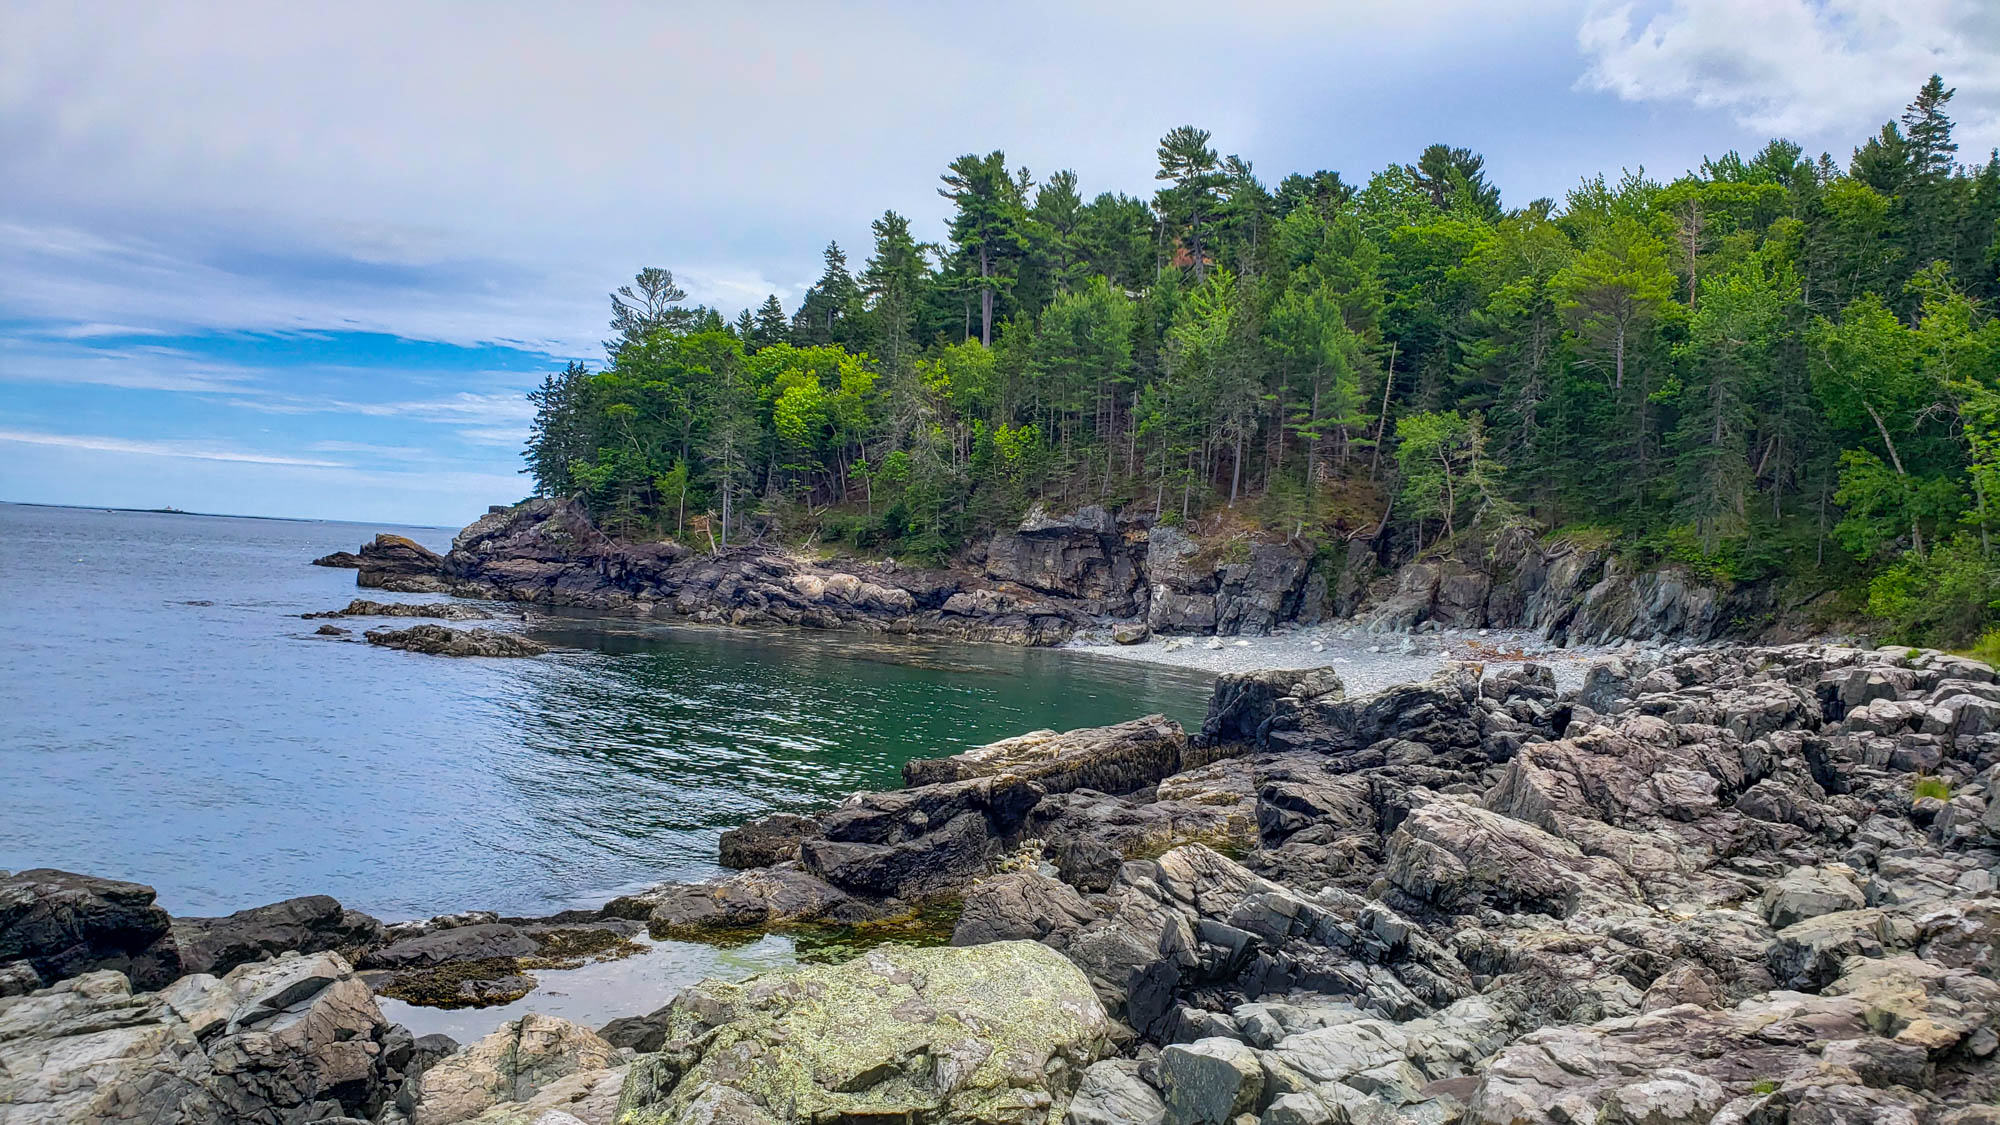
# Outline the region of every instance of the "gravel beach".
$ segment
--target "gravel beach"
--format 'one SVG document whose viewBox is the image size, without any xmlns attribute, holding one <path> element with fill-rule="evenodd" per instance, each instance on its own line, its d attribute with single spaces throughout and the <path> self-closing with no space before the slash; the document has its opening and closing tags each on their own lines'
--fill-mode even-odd
<svg viewBox="0 0 2000 1125">
<path fill-rule="evenodd" d="M 1477 661 L 1492 665 L 1532 661 L 1551 666 L 1560 688 L 1579 687 L 1590 661 L 1609 653 L 1636 650 L 1638 645 L 1566 649 L 1549 644 L 1534 633 L 1498 630 L 1477 631 L 1451 630 L 1418 635 L 1369 633 L 1349 624 L 1294 628 L 1265 636 L 1227 637 L 1153 637 L 1139 644 L 1119 645 L 1100 634 L 1083 634 L 1067 648 L 1092 655 L 1173 665 L 1221 673 L 1328 666 L 1336 669 L 1351 694 L 1364 694 L 1399 683 L 1424 680 L 1448 661 Z"/>
</svg>

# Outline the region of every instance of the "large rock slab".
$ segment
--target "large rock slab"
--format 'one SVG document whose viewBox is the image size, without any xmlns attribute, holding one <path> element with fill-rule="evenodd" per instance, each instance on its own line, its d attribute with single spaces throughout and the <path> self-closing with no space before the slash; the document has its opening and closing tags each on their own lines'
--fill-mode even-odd
<svg viewBox="0 0 2000 1125">
<path fill-rule="evenodd" d="M 1152 785 L 1181 769 L 1188 738 L 1178 723 L 1158 714 L 1114 725 L 1059 733 L 1047 729 L 1003 740 L 940 759 L 913 759 L 902 767 L 906 785 L 917 786 L 1009 774 L 1038 783 L 1050 794 L 1086 788 L 1117 794 Z"/>
<path fill-rule="evenodd" d="M 739 985 L 707 980 L 674 1000 L 664 1050 L 635 1059 L 626 1081 L 619 1119 L 625 1125 L 696 1121 L 772 1122 L 901 1120 L 940 1125 L 1042 1125 L 1059 1119 L 1087 1068 L 1106 1052 L 1113 1027 L 1082 973 L 1056 951 L 1031 942 L 1001 942 L 969 948 L 880 947 L 847 964 L 803 967 L 759 976 Z"/>
<path fill-rule="evenodd" d="M 368 631 L 364 635 L 369 644 L 424 654 L 466 657 L 528 657 L 542 655 L 549 651 L 547 646 L 517 634 L 485 629 L 460 630 L 433 624 L 421 624 L 404 629 L 381 629 Z"/>
</svg>

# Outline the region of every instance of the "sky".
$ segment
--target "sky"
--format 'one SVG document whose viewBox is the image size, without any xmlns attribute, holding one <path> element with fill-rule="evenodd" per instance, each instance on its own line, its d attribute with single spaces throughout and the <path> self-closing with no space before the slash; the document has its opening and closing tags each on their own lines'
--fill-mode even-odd
<svg viewBox="0 0 2000 1125">
<path fill-rule="evenodd" d="M 0 0 L 0 499 L 455 526 L 529 491 L 518 457 L 531 412 L 524 393 L 570 358 L 600 362 L 611 291 L 644 265 L 669 267 L 693 299 L 733 313 L 773 293 L 794 306 L 837 239 L 858 268 L 883 209 L 909 215 L 920 238 L 942 239 L 946 212 L 936 177 L 956 155 L 999 148 L 1037 174 L 1073 167 L 1084 190 L 1151 194 L 1158 137 L 1193 122 L 1273 184 L 1287 172 L 1334 168 L 1353 183 L 1438 141 L 1480 150 L 1507 204 L 1562 194 L 1586 176 L 1635 167 L 1667 179 L 1731 148 L 1752 152 L 1776 134 L 1843 160 L 1937 71 L 1954 87 L 1962 157 L 2000 146 L 2000 5 L 1987 0 L 1459 0 L 1023 2 L 439 3 L 96 2 Z"/>
</svg>

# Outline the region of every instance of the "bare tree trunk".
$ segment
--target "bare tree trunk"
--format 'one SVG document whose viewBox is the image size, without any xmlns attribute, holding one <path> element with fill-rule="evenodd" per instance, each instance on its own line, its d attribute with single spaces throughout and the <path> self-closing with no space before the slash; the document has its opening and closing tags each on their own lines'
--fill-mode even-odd
<svg viewBox="0 0 2000 1125">
<path fill-rule="evenodd" d="M 1386 428 L 1386 420 L 1394 377 L 1394 366 L 1397 344 L 1393 342 L 1388 364 L 1385 368 L 1385 383 L 1379 421 L 1375 436 L 1375 443 L 1371 460 L 1371 481 L 1377 479 L 1381 451 Z"/>
<path fill-rule="evenodd" d="M 1870 403 L 1863 397 L 1862 404 L 1876 425 L 1888 451 L 1892 463 L 1898 476 L 1908 478 L 1905 470 L 1882 417 Z M 1922 556 L 1924 552 L 1923 540 L 1918 522 L 1913 515 L 1911 527 L 1913 549 L 1917 555 Z"/>
<path fill-rule="evenodd" d="M 1243 427 L 1238 425 L 1234 448 L 1232 471 L 1232 480 L 1230 504 L 1233 508 L 1239 497 L 1243 443 Z"/>
</svg>

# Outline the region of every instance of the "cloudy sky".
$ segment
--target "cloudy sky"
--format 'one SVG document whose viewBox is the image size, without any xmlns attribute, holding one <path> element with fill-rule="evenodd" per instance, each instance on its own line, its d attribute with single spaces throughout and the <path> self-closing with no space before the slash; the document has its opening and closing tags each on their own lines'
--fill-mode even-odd
<svg viewBox="0 0 2000 1125">
<path fill-rule="evenodd" d="M 925 238 L 943 234 L 936 175 L 956 154 L 1000 148 L 1038 173 L 1073 166 L 1087 189 L 1151 193 L 1155 140 L 1174 124 L 1196 122 L 1273 183 L 1289 170 L 1336 169 L 1354 181 L 1437 140 L 1481 150 L 1508 203 L 1562 193 L 1586 174 L 1639 166 L 1668 178 L 1729 147 L 1752 150 L 1777 133 L 1842 158 L 1937 70 L 1954 86 L 1963 155 L 2000 145 L 2000 5 L 1987 0 L 1368 0 L 769 3 L 169 3 L 0 2 L 0 499 L 456 525 L 527 490 L 518 470 L 528 387 L 567 358 L 599 359 L 609 291 L 642 265 L 669 266 L 695 298 L 732 312 L 775 292 L 790 303 L 812 282 L 828 238 L 864 257 L 869 220 L 891 207 L 911 216 Z"/>
</svg>

